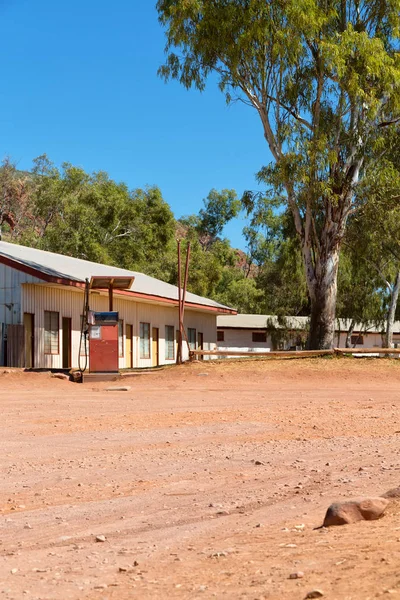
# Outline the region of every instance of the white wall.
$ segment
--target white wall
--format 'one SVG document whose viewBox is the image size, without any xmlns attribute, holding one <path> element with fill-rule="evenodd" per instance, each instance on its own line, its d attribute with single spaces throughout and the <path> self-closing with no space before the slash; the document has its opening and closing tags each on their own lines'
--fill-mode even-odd
<svg viewBox="0 0 400 600">
<path fill-rule="evenodd" d="M 363 344 L 356 344 L 355 348 L 363 348 L 383 347 L 384 343 L 384 339 L 380 333 L 369 332 L 367 333 L 362 333 L 363 339 Z M 334 344 L 341 348 L 345 348 L 346 338 L 346 333 L 335 333 Z M 354 335 L 358 335 L 359 331 L 352 334 Z"/>
<path fill-rule="evenodd" d="M 62 368 L 62 317 L 71 317 L 72 331 L 72 367 L 79 368 L 80 318 L 83 312 L 83 306 L 84 296 L 83 291 L 75 288 L 64 288 L 60 286 L 24 284 L 22 295 L 22 312 L 33 313 L 35 326 L 34 342 L 35 352 L 35 368 Z M 152 304 L 131 299 L 118 298 L 115 294 L 114 299 L 114 310 L 119 312 L 119 317 L 124 323 L 124 338 L 123 342 L 124 354 L 119 360 L 119 368 L 127 367 L 126 346 L 126 324 L 133 325 L 133 367 L 148 367 L 152 365 L 152 359 L 140 359 L 140 322 L 150 323 L 150 335 L 153 327 L 159 328 L 159 364 L 172 364 L 176 361 L 165 359 L 165 325 L 173 325 L 175 332 L 178 328 L 178 307 L 161 304 Z M 204 349 L 216 349 L 216 317 L 215 313 L 204 312 L 185 308 L 185 328 L 192 327 L 198 332 L 202 332 L 204 337 Z M 44 311 L 54 311 L 59 312 L 59 353 L 54 355 L 44 355 Z M 96 311 L 108 311 L 108 296 L 93 292 L 90 296 L 90 309 Z M 187 344 L 183 344 L 184 358 L 188 358 Z M 81 365 L 85 364 L 84 356 L 81 356 Z M 149 344 L 152 351 L 151 339 Z"/>
<path fill-rule="evenodd" d="M 240 350 L 256 352 L 269 351 L 273 351 L 273 344 L 270 336 L 268 333 L 266 343 L 252 342 L 252 332 L 257 330 L 245 329 L 229 329 L 217 328 L 224 331 L 224 341 L 218 342 L 218 348 L 222 350 Z M 363 333 L 363 344 L 358 344 L 355 348 L 364 348 L 382 347 L 384 342 L 380 333 L 371 332 Z M 346 332 L 336 333 L 334 339 L 334 345 L 338 347 L 344 348 L 346 340 Z M 283 345 L 286 349 L 296 344 L 296 334 L 293 334 L 291 339 Z M 400 334 L 394 336 L 394 343 L 400 343 Z"/>
<path fill-rule="evenodd" d="M 252 341 L 252 330 L 242 329 L 224 329 L 224 341 L 219 341 L 217 344 L 218 348 L 222 350 L 235 350 L 239 351 L 241 350 L 254 352 L 259 351 L 259 352 L 272 350 L 272 342 L 270 336 L 267 335 L 267 341 L 264 343 Z"/>
<path fill-rule="evenodd" d="M 254 352 L 262 352 L 273 351 L 275 348 L 270 334 L 267 332 L 266 342 L 253 342 L 252 337 L 253 332 L 262 331 L 255 329 L 229 329 L 217 328 L 224 331 L 224 341 L 218 342 L 218 348 L 225 350 L 244 350 Z M 283 344 L 283 348 L 287 349 L 295 345 L 297 336 L 294 332 Z"/>
</svg>

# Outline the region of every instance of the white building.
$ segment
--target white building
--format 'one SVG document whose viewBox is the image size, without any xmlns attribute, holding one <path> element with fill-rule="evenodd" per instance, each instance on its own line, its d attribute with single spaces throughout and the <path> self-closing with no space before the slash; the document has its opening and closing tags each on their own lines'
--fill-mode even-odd
<svg viewBox="0 0 400 600">
<path fill-rule="evenodd" d="M 279 320 L 276 316 L 264 315 L 239 314 L 218 316 L 217 321 L 217 349 L 237 351 L 266 352 L 276 350 L 291 350 L 302 349 L 307 338 L 307 332 L 309 321 L 309 317 L 285 317 Z M 351 335 L 351 347 L 358 348 L 378 348 L 384 346 L 384 335 L 380 327 L 370 323 L 367 327 L 357 324 Z M 334 343 L 336 347 L 344 348 L 346 344 L 346 338 L 351 320 L 337 319 L 336 323 Z M 393 340 L 394 344 L 400 344 L 400 322 L 395 322 Z"/>
<path fill-rule="evenodd" d="M 34 368 L 79 368 L 85 362 L 84 347 L 81 343 L 81 325 L 84 303 L 85 280 L 95 277 L 135 279 L 128 290 L 114 290 L 114 310 L 119 312 L 119 369 L 171 364 L 176 360 L 177 333 L 179 329 L 178 306 L 178 288 L 143 274 L 0 241 L 0 365 Z M 216 315 L 235 314 L 234 310 L 202 297 L 187 292 L 186 297 L 184 323 L 191 349 L 216 350 Z M 108 290 L 92 290 L 90 294 L 90 309 L 97 312 L 109 310 Z M 183 344 L 184 359 L 188 358 L 187 344 Z"/>
</svg>

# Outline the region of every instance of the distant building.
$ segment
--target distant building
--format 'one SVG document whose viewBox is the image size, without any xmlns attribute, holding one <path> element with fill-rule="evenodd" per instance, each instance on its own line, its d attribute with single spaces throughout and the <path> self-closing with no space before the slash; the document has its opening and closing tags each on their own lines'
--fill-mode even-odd
<svg viewBox="0 0 400 600">
<path fill-rule="evenodd" d="M 264 315 L 238 314 L 236 315 L 222 315 L 217 317 L 217 349 L 237 351 L 265 352 L 279 350 L 302 350 L 307 339 L 309 317 L 287 317 L 279 318 L 275 316 Z M 380 328 L 370 323 L 367 327 L 357 324 L 351 335 L 350 346 L 357 348 L 378 348 L 384 346 L 384 335 Z M 334 344 L 338 347 L 345 347 L 347 334 L 350 324 L 350 320 L 342 319 L 337 319 L 336 323 Z M 400 343 L 400 322 L 395 322 L 393 340 L 395 345 Z"/>
<path fill-rule="evenodd" d="M 178 303 L 178 288 L 154 278 L 139 273 L 0 241 L 0 365 L 33 368 L 77 368 L 84 363 L 81 330 L 84 299 L 85 279 L 95 277 L 124 279 L 130 282 L 134 279 L 128 290 L 114 290 L 114 311 L 118 311 L 119 342 L 118 353 L 119 368 L 146 367 L 158 365 L 172 364 L 176 359 L 177 331 L 179 332 Z M 185 327 L 191 349 L 216 350 L 216 319 L 218 315 L 227 314 L 233 315 L 236 311 L 206 298 L 187 292 L 185 310 Z M 92 311 L 109 311 L 108 289 L 97 289 L 90 292 L 90 306 Z M 188 358 L 187 344 L 183 343 L 184 360 Z"/>
</svg>

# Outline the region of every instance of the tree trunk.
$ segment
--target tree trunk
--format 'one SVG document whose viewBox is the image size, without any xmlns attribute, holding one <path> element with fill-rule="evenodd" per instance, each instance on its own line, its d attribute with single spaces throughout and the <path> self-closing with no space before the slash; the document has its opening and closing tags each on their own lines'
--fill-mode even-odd
<svg viewBox="0 0 400 600">
<path fill-rule="evenodd" d="M 391 290 L 390 301 L 387 318 L 386 337 L 386 347 L 391 348 L 393 344 L 393 328 L 398 299 L 400 288 L 400 271 L 397 271 L 395 282 Z"/>
<path fill-rule="evenodd" d="M 356 320 L 352 319 L 350 325 L 350 326 L 347 332 L 346 337 L 345 347 L 348 348 L 352 347 L 351 346 L 351 337 L 353 333 L 355 325 L 355 321 Z"/>
<path fill-rule="evenodd" d="M 308 344 L 308 349 L 328 349 L 332 348 L 334 344 L 335 322 L 336 303 L 337 293 L 337 278 L 339 259 L 339 248 L 337 245 L 333 248 L 324 251 L 316 263 L 315 272 L 315 277 L 313 281 L 308 281 L 311 303 L 311 311 L 310 330 Z"/>
</svg>

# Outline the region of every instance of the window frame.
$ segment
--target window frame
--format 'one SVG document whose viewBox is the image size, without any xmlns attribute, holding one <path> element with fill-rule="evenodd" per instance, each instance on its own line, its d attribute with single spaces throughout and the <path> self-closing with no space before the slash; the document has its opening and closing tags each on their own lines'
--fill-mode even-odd
<svg viewBox="0 0 400 600">
<path fill-rule="evenodd" d="M 165 325 L 165 360 L 175 360 L 175 326 L 171 325 Z M 170 334 L 172 331 L 172 339 L 169 335 L 167 338 L 167 331 L 168 329 Z M 171 351 L 172 348 L 172 353 Z"/>
<path fill-rule="evenodd" d="M 265 331 L 252 331 L 252 343 L 267 343 L 267 332 Z M 256 339 L 257 336 L 261 336 L 264 338 L 262 339 Z"/>
<path fill-rule="evenodd" d="M 150 322 L 140 322 L 139 337 L 139 359 L 151 359 L 151 354 L 150 331 Z M 146 325 L 148 335 L 147 340 L 144 336 L 144 328 Z M 143 351 L 146 349 L 144 345 L 147 342 L 148 345 L 147 352 Z"/>
<path fill-rule="evenodd" d="M 364 335 L 360 333 L 361 334 L 353 334 L 352 333 L 350 342 L 352 346 L 363 345 L 364 343 Z"/>
<path fill-rule="evenodd" d="M 60 355 L 60 313 L 57 311 L 44 310 L 44 328 L 43 326 L 44 334 L 44 354 L 51 356 Z M 53 351 L 51 337 L 53 332 L 56 332 L 57 346 L 57 351 Z M 57 324 L 57 328 L 55 329 L 52 328 L 54 324 L 52 322 L 52 315 L 56 315 Z M 46 321 L 46 315 L 50 315 L 50 329 L 46 329 L 47 324 Z M 48 345 L 47 335 L 45 334 L 50 334 L 50 344 Z"/>
<path fill-rule="evenodd" d="M 188 328 L 187 332 L 189 345 L 189 348 L 191 351 L 196 350 L 197 344 L 197 332 L 195 328 Z M 194 342 L 190 340 L 191 336 L 191 332 L 194 332 L 194 336 L 192 333 L 194 341 Z"/>
</svg>

